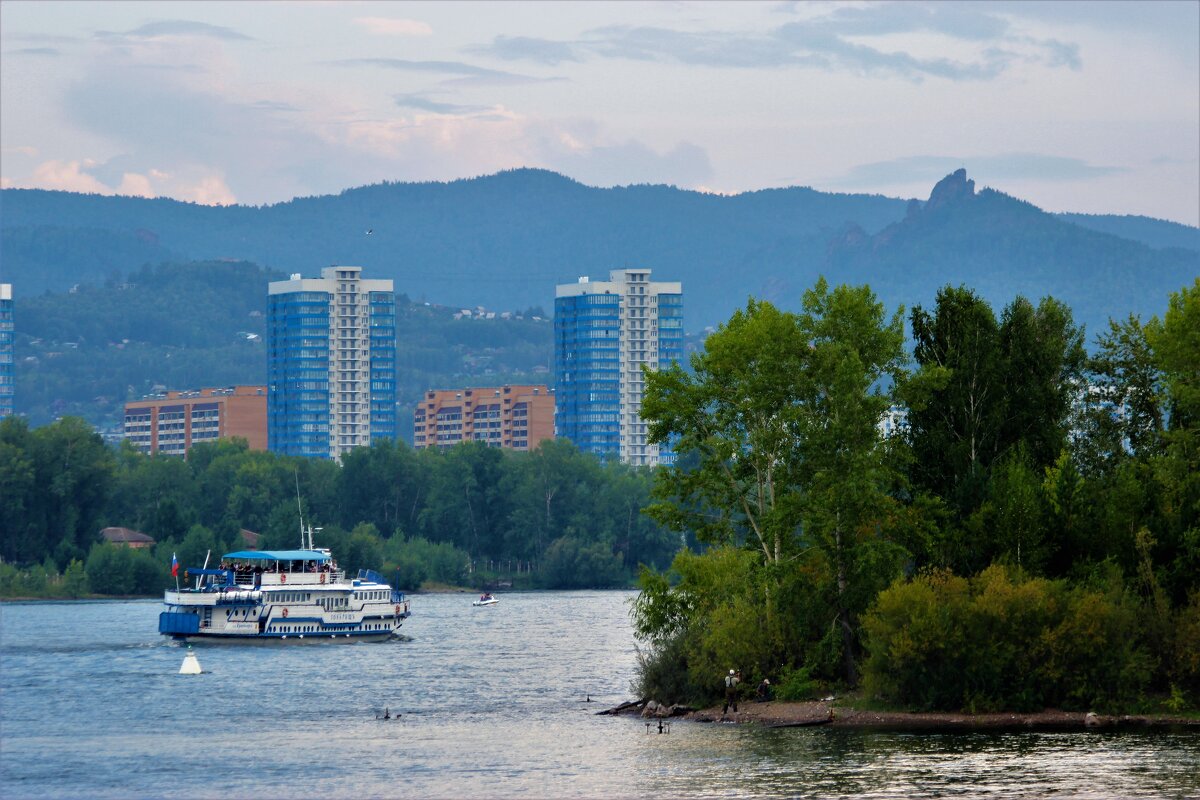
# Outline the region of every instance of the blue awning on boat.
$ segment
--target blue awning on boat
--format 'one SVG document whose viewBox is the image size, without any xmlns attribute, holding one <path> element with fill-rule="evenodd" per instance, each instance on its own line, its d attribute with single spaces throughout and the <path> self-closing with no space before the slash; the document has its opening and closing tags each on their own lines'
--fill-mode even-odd
<svg viewBox="0 0 1200 800">
<path fill-rule="evenodd" d="M 225 559 L 232 559 L 250 561 L 310 561 L 323 562 L 331 560 L 329 556 L 321 552 L 313 550 L 278 550 L 276 551 L 240 551 L 226 554 L 221 557 Z"/>
</svg>

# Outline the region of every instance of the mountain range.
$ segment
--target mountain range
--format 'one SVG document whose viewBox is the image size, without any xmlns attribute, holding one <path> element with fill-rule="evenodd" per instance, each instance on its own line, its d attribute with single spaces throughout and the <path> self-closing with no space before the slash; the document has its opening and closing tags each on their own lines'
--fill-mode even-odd
<svg viewBox="0 0 1200 800">
<path fill-rule="evenodd" d="M 928 303 L 940 285 L 966 283 L 1000 306 L 1020 292 L 1036 298 L 1049 293 L 1067 302 L 1092 332 L 1109 317 L 1161 312 L 1168 293 L 1200 272 L 1200 229 L 1141 217 L 1051 214 L 990 188 L 978 192 L 962 170 L 942 180 L 926 202 L 792 187 L 724 196 L 650 185 L 595 189 L 546 170 L 520 169 L 479 178 L 441 183 L 384 183 L 267 206 L 204 206 L 176 201 L 14 189 L 0 190 L 0 275 L 24 296 L 124 276 L 150 262 L 245 260 L 279 272 L 314 275 L 330 264 L 360 264 L 368 276 L 395 279 L 397 291 L 417 300 L 458 307 L 506 310 L 553 306 L 554 285 L 628 266 L 649 267 L 655 279 L 684 282 L 686 328 L 692 332 L 720 323 L 751 295 L 794 308 L 802 291 L 823 274 L 833 282 L 869 282 L 889 305 Z"/>
<path fill-rule="evenodd" d="M 553 285 L 627 266 L 650 267 L 653 279 L 683 282 L 689 349 L 752 295 L 793 309 L 820 274 L 835 283 L 869 283 L 888 306 L 930 304 L 939 286 L 970 285 L 1000 309 L 1019 293 L 1035 300 L 1049 294 L 1066 302 L 1092 338 L 1112 318 L 1163 313 L 1169 294 L 1200 275 L 1200 229 L 1145 217 L 1051 214 L 993 189 L 978 190 L 962 170 L 940 180 L 925 201 L 829 193 L 790 187 L 723 197 L 662 186 L 591 188 L 554 173 L 526 169 L 447 183 L 386 183 L 264 207 L 209 207 L 175 201 L 14 189 L 0 190 L 0 281 L 13 283 L 17 312 L 17 409 L 37 425 L 65 413 L 80 414 L 103 426 L 117 422 L 125 400 L 161 389 L 265 382 L 265 283 L 295 272 L 311 276 L 333 263 L 362 265 L 367 277 L 393 278 L 398 296 L 399 391 L 403 416 L 425 389 L 528 381 L 551 382 Z"/>
</svg>

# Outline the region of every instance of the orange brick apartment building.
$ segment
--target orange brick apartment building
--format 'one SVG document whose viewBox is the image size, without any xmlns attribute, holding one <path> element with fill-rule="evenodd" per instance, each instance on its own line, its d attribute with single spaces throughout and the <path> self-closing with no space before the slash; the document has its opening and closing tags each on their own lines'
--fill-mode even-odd
<svg viewBox="0 0 1200 800">
<path fill-rule="evenodd" d="M 207 388 L 196 391 L 171 391 L 162 396 L 127 403 L 125 407 L 124 435 L 140 452 L 183 455 L 196 443 L 232 437 L 242 437 L 248 441 L 250 449 L 263 450 L 267 449 L 267 390 L 265 386 L 235 386 L 227 388 Z"/>
<path fill-rule="evenodd" d="M 464 441 L 481 441 L 491 446 L 526 451 L 537 447 L 540 442 L 554 437 L 554 396 L 544 384 L 429 391 L 414 411 L 414 448 L 421 449 L 432 447 L 447 448 Z"/>
</svg>

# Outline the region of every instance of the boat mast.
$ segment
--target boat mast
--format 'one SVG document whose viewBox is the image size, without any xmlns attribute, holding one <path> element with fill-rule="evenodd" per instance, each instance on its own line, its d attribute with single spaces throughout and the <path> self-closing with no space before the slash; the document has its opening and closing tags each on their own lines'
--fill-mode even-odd
<svg viewBox="0 0 1200 800">
<path fill-rule="evenodd" d="M 300 549 L 305 549 L 305 530 L 303 520 L 303 514 L 298 479 L 298 469 L 296 469 L 294 473 L 295 477 L 297 501 L 299 517 L 300 537 Z"/>
</svg>

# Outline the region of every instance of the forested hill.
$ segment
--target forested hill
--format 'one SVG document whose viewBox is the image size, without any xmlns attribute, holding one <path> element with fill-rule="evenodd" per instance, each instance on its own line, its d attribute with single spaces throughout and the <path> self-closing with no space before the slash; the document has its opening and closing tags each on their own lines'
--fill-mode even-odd
<svg viewBox="0 0 1200 800">
<path fill-rule="evenodd" d="M 1076 321 L 1085 323 L 1090 337 L 1105 330 L 1107 318 L 1125 319 L 1132 312 L 1147 317 L 1164 312 L 1163 299 L 1200 274 L 1200 251 L 1175 247 L 1156 249 L 1140 242 L 1085 228 L 994 190 L 977 191 L 962 169 L 938 182 L 926 203 L 911 203 L 905 218 L 872 235 L 858 228 L 848 230 L 829 250 L 829 272 L 845 282 L 869 283 L 885 301 L 928 304 L 939 286 L 966 284 L 998 305 L 1019 294 L 1034 300 L 1049 294 L 1072 307 Z"/>
<path fill-rule="evenodd" d="M 1200 228 L 1185 225 L 1178 223 L 1141 216 L 1129 215 L 1099 215 L 1063 213 L 1055 215 L 1060 219 L 1093 230 L 1144 243 L 1156 248 L 1175 247 L 1200 251 Z"/>
<path fill-rule="evenodd" d="M 692 332 L 723 321 L 751 295 L 794 308 L 801 292 L 822 272 L 835 282 L 870 280 L 887 303 L 925 302 L 943 280 L 977 286 L 988 296 L 1006 302 L 1009 295 L 990 286 L 998 274 L 1037 298 L 1053 289 L 1042 281 L 1050 273 L 1085 280 L 1098 252 L 1104 254 L 1104 279 L 1071 298 L 1077 317 L 1093 331 L 1110 316 L 1124 317 L 1129 311 L 1159 311 L 1164 285 L 1175 289 L 1200 270 L 1200 249 L 1175 251 L 1160 246 L 1195 241 L 1195 229 L 1152 220 L 1108 217 L 1056 218 L 1033 207 L 1015 216 L 985 199 L 969 213 L 927 216 L 924 249 L 896 254 L 880 240 L 848 256 L 844 243 L 880 235 L 889 225 L 904 224 L 909 202 L 880 196 L 831 194 L 804 188 L 773 189 L 726 197 L 655 185 L 598 189 L 543 170 L 524 169 L 446 183 L 385 183 L 263 207 L 208 207 L 174 201 L 11 189 L 0 192 L 0 277 L 16 284 L 18 297 L 109 279 L 164 260 L 247 260 L 281 272 L 312 274 L 331 263 L 362 264 L 371 276 L 395 278 L 397 291 L 419 301 L 495 309 L 550 308 L 555 284 L 631 265 L 650 267 L 656 277 L 685 283 L 685 324 Z M 1153 286 L 1142 286 L 1141 277 L 1151 274 Z"/>
<path fill-rule="evenodd" d="M 64 414 L 78 415 L 107 428 L 118 423 L 124 402 L 156 390 L 266 383 L 265 318 L 267 282 L 284 276 L 246 262 L 161 263 L 96 286 L 84 285 L 73 291 L 20 298 L 17 315 L 16 408 L 38 426 Z M 426 389 L 523 382 L 550 383 L 551 323 L 540 309 L 525 309 L 506 319 L 456 319 L 454 309 L 414 302 L 401 295 L 397 301 L 398 378 L 402 436 L 411 437 L 411 409 Z"/>
</svg>

